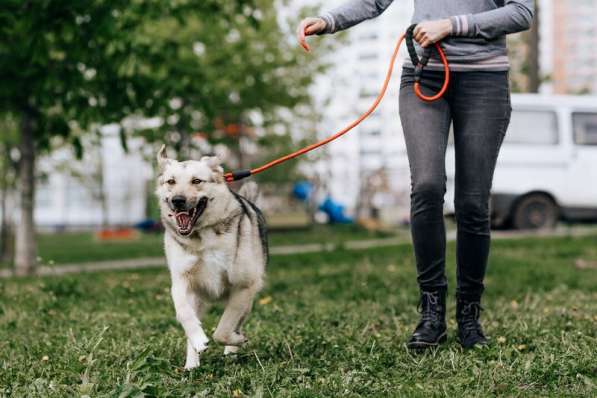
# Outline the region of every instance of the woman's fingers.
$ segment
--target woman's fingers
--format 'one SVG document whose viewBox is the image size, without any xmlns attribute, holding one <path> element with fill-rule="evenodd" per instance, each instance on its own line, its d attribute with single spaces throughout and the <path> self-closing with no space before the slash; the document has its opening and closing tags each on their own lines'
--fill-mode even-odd
<svg viewBox="0 0 597 398">
<path fill-rule="evenodd" d="M 418 34 L 413 34 L 413 37 L 416 42 L 423 47 L 426 47 L 431 40 L 428 36 L 424 31 L 419 31 Z"/>
<path fill-rule="evenodd" d="M 426 32 L 421 27 L 421 25 L 417 25 L 417 28 L 414 30 L 413 35 L 414 40 L 418 43 L 423 47 L 425 47 L 424 43 L 426 43 L 429 39 L 427 36 Z"/>
<path fill-rule="evenodd" d="M 314 22 L 308 25 L 305 30 L 306 35 L 312 35 L 320 32 L 322 29 L 319 22 L 321 21 L 314 21 Z"/>
<path fill-rule="evenodd" d="M 304 20 L 300 22 L 297 32 L 297 37 L 300 45 L 308 52 L 311 50 L 306 42 L 306 30 L 308 22 L 307 20 Z"/>
<path fill-rule="evenodd" d="M 413 38 L 423 47 L 427 47 L 444 38 L 451 33 L 451 21 L 447 18 L 442 20 L 430 21 L 425 21 L 418 24 L 413 32 Z"/>
<path fill-rule="evenodd" d="M 421 35 L 423 33 L 422 30 L 423 23 L 418 23 L 420 24 L 417 24 L 413 32 L 413 37 L 414 39 L 418 39 Z"/>
<path fill-rule="evenodd" d="M 297 37 L 300 44 L 308 53 L 310 48 L 306 41 L 306 37 L 312 35 L 316 34 L 324 30 L 326 26 L 326 24 L 324 20 L 320 18 L 304 18 L 300 23 L 297 32 Z"/>
</svg>

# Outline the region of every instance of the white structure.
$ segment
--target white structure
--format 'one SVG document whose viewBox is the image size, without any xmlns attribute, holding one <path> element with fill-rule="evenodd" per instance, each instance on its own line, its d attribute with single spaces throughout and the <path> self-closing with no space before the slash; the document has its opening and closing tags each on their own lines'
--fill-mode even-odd
<svg viewBox="0 0 597 398">
<path fill-rule="evenodd" d="M 146 218 L 146 206 L 149 182 L 152 178 L 151 166 L 143 159 L 140 148 L 143 140 L 133 139 L 128 140 L 129 152 L 125 152 L 121 144 L 117 127 L 102 128 L 102 144 L 100 149 L 90 149 L 85 152 L 82 160 L 76 160 L 70 147 L 54 151 L 49 157 L 39 159 L 39 169 L 46 177 L 37 185 L 35 216 L 36 224 L 42 228 L 53 228 L 66 227 L 71 228 L 100 226 L 105 217 L 110 225 L 131 225 Z M 107 213 L 102 215 L 102 206 L 99 196 L 101 180 L 98 176 L 103 173 L 103 188 Z"/>
</svg>

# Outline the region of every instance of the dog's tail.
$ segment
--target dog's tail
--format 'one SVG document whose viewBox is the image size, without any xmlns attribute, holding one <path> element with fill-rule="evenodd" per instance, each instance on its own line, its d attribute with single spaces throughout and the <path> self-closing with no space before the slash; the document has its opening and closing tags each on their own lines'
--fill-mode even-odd
<svg viewBox="0 0 597 398">
<path fill-rule="evenodd" d="M 256 203 L 259 197 L 259 191 L 258 187 L 256 183 L 252 181 L 249 181 L 244 184 L 240 189 L 238 193 L 242 196 L 248 200 L 253 203 Z"/>
</svg>

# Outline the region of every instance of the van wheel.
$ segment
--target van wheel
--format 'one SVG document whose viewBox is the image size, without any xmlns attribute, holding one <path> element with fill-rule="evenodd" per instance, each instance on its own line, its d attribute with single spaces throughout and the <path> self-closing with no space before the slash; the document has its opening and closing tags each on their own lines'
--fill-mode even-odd
<svg viewBox="0 0 597 398">
<path fill-rule="evenodd" d="M 531 194 L 522 198 L 516 205 L 513 213 L 512 224 L 515 229 L 527 230 L 538 229 L 546 229 L 555 227 L 559 217 L 559 209 L 556 203 L 549 197 L 543 194 Z"/>
</svg>

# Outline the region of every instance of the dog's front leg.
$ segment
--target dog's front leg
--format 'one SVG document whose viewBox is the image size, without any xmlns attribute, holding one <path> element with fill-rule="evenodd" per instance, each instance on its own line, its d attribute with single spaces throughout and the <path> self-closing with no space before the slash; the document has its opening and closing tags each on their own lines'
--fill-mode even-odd
<svg viewBox="0 0 597 398">
<path fill-rule="evenodd" d="M 184 278 L 173 278 L 172 289 L 172 295 L 176 313 L 176 318 L 182 326 L 188 339 L 187 350 L 187 364 L 195 366 L 184 367 L 188 368 L 197 366 L 199 362 L 197 354 L 207 349 L 208 339 L 201 325 L 200 319 L 197 315 L 197 307 L 198 299 Z"/>
<path fill-rule="evenodd" d="M 246 338 L 240 331 L 242 324 L 250 312 L 257 289 L 250 287 L 231 292 L 229 299 L 223 314 L 213 335 L 214 340 L 227 346 L 240 346 L 246 342 Z M 227 353 L 233 353 L 235 350 L 226 349 Z"/>
<path fill-rule="evenodd" d="M 186 357 L 184 368 L 188 370 L 198 367 L 200 363 L 199 357 L 199 353 L 194 349 L 190 339 L 187 338 L 187 342 Z"/>
<path fill-rule="evenodd" d="M 200 363 L 200 359 L 199 354 L 195 349 L 189 338 L 187 338 L 187 347 L 186 360 L 184 368 L 188 370 L 198 367 Z M 206 302 L 198 301 L 193 307 L 200 322 L 204 313 L 207 308 Z"/>
</svg>

